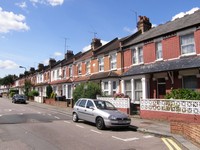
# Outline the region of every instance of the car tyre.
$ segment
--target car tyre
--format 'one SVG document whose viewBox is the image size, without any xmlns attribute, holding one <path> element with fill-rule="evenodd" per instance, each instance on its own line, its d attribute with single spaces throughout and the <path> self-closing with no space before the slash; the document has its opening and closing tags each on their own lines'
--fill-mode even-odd
<svg viewBox="0 0 200 150">
<path fill-rule="evenodd" d="M 96 125 L 97 129 L 101 130 L 105 129 L 105 126 L 103 118 L 99 117 L 96 119 Z"/>
<path fill-rule="evenodd" d="M 77 113 L 73 113 L 73 114 L 72 118 L 73 122 L 78 122 L 78 117 Z"/>
</svg>

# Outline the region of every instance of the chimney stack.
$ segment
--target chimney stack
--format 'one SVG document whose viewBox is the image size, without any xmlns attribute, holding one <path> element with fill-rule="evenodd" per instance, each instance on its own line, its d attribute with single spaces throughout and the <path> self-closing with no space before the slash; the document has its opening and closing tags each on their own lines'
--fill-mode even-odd
<svg viewBox="0 0 200 150">
<path fill-rule="evenodd" d="M 40 63 L 38 65 L 38 70 L 41 71 L 44 69 L 44 64 Z"/>
<path fill-rule="evenodd" d="M 73 51 L 71 50 L 67 50 L 67 54 L 66 52 L 65 57 L 66 60 L 72 57 L 73 55 L 74 57 Z"/>
<path fill-rule="evenodd" d="M 49 61 L 49 66 L 54 66 L 52 65 L 56 63 L 56 60 L 52 58 L 50 58 Z"/>
<path fill-rule="evenodd" d="M 143 33 L 151 29 L 152 25 L 149 20 L 150 19 L 145 16 L 139 16 L 139 20 L 137 24 L 138 31 L 141 30 L 142 32 Z"/>
<path fill-rule="evenodd" d="M 100 39 L 94 38 L 91 43 L 91 49 L 94 50 L 99 47 L 102 46 L 101 40 Z"/>
</svg>

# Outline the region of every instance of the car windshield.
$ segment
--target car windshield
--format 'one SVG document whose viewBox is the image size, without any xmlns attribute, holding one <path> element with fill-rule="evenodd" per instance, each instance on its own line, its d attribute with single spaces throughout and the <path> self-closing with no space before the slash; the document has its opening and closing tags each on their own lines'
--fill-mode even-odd
<svg viewBox="0 0 200 150">
<path fill-rule="evenodd" d="M 23 95 L 16 95 L 16 97 L 21 98 L 25 98 L 25 96 Z"/>
<path fill-rule="evenodd" d="M 105 110 L 116 110 L 115 106 L 109 102 L 107 101 L 95 100 L 97 101 L 94 101 L 95 104 L 98 109 Z"/>
</svg>

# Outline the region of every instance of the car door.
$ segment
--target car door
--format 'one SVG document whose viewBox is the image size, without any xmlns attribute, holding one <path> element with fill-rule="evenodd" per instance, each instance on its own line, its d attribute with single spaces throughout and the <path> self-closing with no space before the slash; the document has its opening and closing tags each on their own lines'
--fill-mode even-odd
<svg viewBox="0 0 200 150">
<path fill-rule="evenodd" d="M 79 120 L 80 119 L 85 120 L 86 116 L 85 118 L 85 107 L 87 100 L 83 99 L 82 99 L 78 105 L 76 109 L 76 110 L 78 113 Z"/>
<path fill-rule="evenodd" d="M 87 102 L 85 110 L 85 117 L 87 121 L 91 122 L 95 122 L 95 117 L 94 113 L 95 109 L 94 110 L 94 105 L 93 101 L 89 100 L 87 100 Z"/>
</svg>

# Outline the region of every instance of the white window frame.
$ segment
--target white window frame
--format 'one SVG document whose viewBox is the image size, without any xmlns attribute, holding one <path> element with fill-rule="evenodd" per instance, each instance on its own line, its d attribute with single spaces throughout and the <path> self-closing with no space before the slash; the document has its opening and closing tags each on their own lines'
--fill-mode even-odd
<svg viewBox="0 0 200 150">
<path fill-rule="evenodd" d="M 68 69 L 69 69 L 69 77 L 73 77 L 73 69 L 71 64 Z"/>
<path fill-rule="evenodd" d="M 90 61 L 86 61 L 85 63 L 86 67 L 86 75 L 89 75 L 90 73 L 90 64 L 91 62 Z"/>
<path fill-rule="evenodd" d="M 138 64 L 142 64 L 144 62 L 143 55 L 143 48 L 141 45 L 140 47 L 136 47 L 132 49 L 132 63 L 133 65 Z"/>
<path fill-rule="evenodd" d="M 194 37 L 194 33 L 191 33 L 183 35 L 180 36 L 180 40 L 181 54 L 182 56 L 187 55 L 189 55 L 196 54 L 195 41 Z M 183 48 L 183 47 L 187 47 L 191 45 L 193 45 L 193 50 L 190 52 L 191 51 L 187 52 L 189 51 L 186 52 L 182 52 L 184 51 Z M 189 39 L 191 35 L 192 37 L 192 41 L 189 41 L 185 43 L 183 42 L 183 38 L 187 38 L 188 37 Z"/>
<path fill-rule="evenodd" d="M 156 51 L 156 60 L 162 60 L 163 58 L 163 53 L 162 46 L 162 42 L 160 41 L 155 43 Z"/>
<path fill-rule="evenodd" d="M 66 68 L 65 66 L 62 70 L 63 76 L 63 78 L 66 78 Z"/>
<path fill-rule="evenodd" d="M 82 73 L 82 67 L 80 62 L 78 65 L 77 63 L 77 67 L 78 75 L 81 75 Z"/>
<path fill-rule="evenodd" d="M 104 70 L 104 57 L 100 57 L 98 58 L 99 66 L 99 72 L 103 72 Z"/>
<path fill-rule="evenodd" d="M 111 54 L 110 55 L 110 68 L 111 70 L 115 70 L 117 67 L 117 53 L 113 53 Z"/>
</svg>

